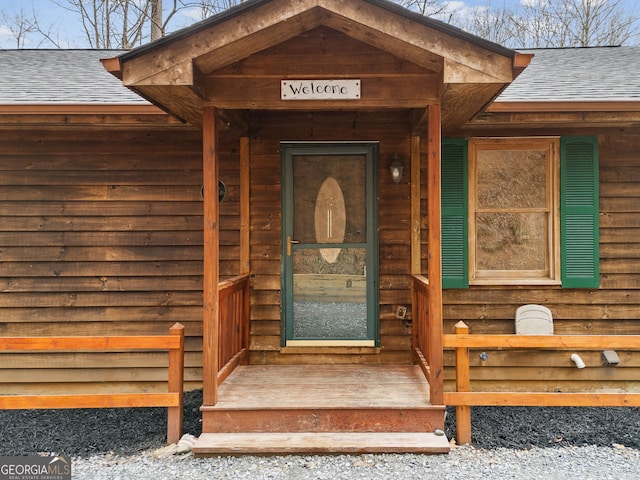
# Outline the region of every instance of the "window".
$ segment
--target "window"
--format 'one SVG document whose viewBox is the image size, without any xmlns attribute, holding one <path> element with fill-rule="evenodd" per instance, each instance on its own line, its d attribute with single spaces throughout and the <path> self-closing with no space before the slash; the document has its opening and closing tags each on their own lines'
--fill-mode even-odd
<svg viewBox="0 0 640 480">
<path fill-rule="evenodd" d="M 442 259 L 444 288 L 463 288 L 476 284 L 559 284 L 568 288 L 597 288 L 599 284 L 598 213 L 598 162 L 597 141 L 596 137 L 570 137 L 556 138 L 541 137 L 537 138 L 508 138 L 444 139 L 442 149 Z"/>
<path fill-rule="evenodd" d="M 559 138 L 509 139 L 484 138 L 469 140 L 469 280 L 471 284 L 559 284 L 560 280 L 558 179 L 559 175 Z"/>
</svg>

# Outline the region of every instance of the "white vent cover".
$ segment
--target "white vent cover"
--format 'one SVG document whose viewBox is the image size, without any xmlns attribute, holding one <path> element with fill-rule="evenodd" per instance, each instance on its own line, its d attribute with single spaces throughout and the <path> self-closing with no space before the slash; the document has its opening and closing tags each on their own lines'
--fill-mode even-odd
<svg viewBox="0 0 640 480">
<path fill-rule="evenodd" d="M 553 328 L 553 320 L 551 311 L 546 307 L 534 304 L 522 305 L 517 310 L 515 320 L 516 334 L 521 335 L 551 335 L 554 333 Z"/>
</svg>

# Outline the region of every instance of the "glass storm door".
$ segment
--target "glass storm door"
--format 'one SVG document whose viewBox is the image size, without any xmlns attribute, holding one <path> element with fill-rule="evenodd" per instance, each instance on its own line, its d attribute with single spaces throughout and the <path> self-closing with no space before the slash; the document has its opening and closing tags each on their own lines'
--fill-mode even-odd
<svg viewBox="0 0 640 480">
<path fill-rule="evenodd" d="M 283 176 L 283 242 L 282 346 L 378 346 L 378 252 L 377 229 L 377 143 L 301 144 L 282 144 Z"/>
</svg>

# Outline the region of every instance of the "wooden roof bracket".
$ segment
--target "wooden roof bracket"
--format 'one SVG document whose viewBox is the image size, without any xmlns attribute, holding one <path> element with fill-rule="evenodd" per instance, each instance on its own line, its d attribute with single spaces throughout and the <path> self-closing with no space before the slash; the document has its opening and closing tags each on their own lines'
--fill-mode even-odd
<svg viewBox="0 0 640 480">
<path fill-rule="evenodd" d="M 111 58 L 99 59 L 105 69 L 110 73 L 120 80 L 122 80 L 122 70 L 120 61 L 119 57 L 113 57 Z"/>
<path fill-rule="evenodd" d="M 516 53 L 513 59 L 513 80 L 515 80 L 524 69 L 529 65 L 533 58 L 535 54 L 515 52 Z"/>
</svg>

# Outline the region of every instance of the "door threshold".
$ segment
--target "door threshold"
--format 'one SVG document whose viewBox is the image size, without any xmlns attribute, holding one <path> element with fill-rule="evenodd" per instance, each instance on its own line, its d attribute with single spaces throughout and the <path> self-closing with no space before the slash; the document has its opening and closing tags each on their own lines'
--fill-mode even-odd
<svg viewBox="0 0 640 480">
<path fill-rule="evenodd" d="M 375 347 L 375 340 L 286 340 L 286 347 Z"/>
<path fill-rule="evenodd" d="M 280 349 L 280 354 L 288 355 L 307 355 L 311 354 L 320 355 L 373 355 L 380 353 L 380 347 L 346 346 L 310 347 L 297 347 L 287 346 Z"/>
</svg>

